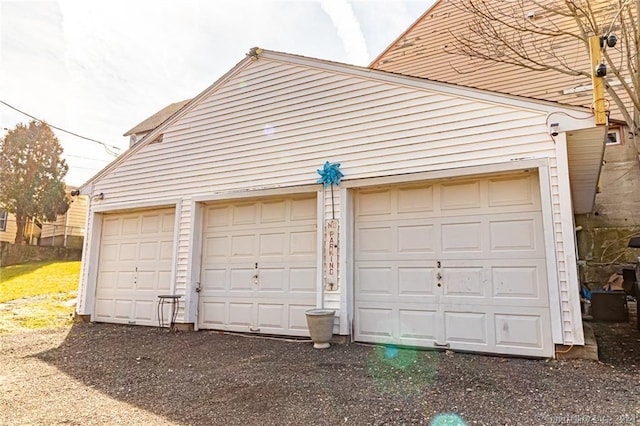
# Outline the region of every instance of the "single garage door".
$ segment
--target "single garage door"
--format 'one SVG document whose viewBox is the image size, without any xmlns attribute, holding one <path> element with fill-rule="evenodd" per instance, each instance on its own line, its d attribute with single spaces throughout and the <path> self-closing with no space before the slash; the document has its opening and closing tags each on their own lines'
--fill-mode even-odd
<svg viewBox="0 0 640 426">
<path fill-rule="evenodd" d="M 129 213 L 103 214 L 101 242 L 100 247 L 94 321 L 157 326 L 157 295 L 170 293 L 174 238 L 174 225 L 175 209 L 163 209 Z"/>
<path fill-rule="evenodd" d="M 515 174 L 363 189 L 355 193 L 355 337 L 358 341 L 428 347 L 439 347 L 480 352 L 548 357 L 553 355 L 546 266 L 538 177 L 536 173 L 522 172 Z"/>
<path fill-rule="evenodd" d="M 217 203 L 206 207 L 204 222 L 203 251 L 198 321 L 199 328 L 298 336 L 308 336 L 305 311 L 316 306 L 316 280 L 317 202 L 315 194 L 283 198 Z"/>
</svg>

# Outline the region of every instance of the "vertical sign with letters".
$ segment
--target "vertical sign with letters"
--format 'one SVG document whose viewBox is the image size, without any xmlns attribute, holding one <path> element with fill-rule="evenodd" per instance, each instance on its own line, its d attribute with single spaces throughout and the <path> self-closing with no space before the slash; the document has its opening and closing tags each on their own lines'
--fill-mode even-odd
<svg viewBox="0 0 640 426">
<path fill-rule="evenodd" d="M 337 219 L 334 219 L 325 221 L 324 246 L 324 276 L 325 290 L 334 291 L 338 289 L 338 257 L 337 253 L 338 249 L 338 239 L 339 223 Z"/>
</svg>

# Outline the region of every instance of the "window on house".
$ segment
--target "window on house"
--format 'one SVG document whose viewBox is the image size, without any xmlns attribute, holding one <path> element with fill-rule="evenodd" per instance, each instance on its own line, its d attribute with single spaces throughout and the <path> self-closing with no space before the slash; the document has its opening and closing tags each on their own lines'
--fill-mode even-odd
<svg viewBox="0 0 640 426">
<path fill-rule="evenodd" d="M 8 214 L 6 211 L 0 211 L 0 231 L 6 231 L 7 226 Z"/>
<path fill-rule="evenodd" d="M 622 143 L 622 133 L 620 127 L 610 127 L 607 133 L 606 144 L 607 145 L 618 145 Z"/>
</svg>

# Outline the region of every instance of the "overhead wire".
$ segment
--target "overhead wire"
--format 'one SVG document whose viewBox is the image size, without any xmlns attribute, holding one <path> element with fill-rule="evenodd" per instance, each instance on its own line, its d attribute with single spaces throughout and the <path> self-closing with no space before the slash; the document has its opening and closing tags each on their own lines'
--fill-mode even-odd
<svg viewBox="0 0 640 426">
<path fill-rule="evenodd" d="M 77 137 L 86 140 L 102 145 L 105 150 L 107 154 L 111 155 L 115 157 L 119 155 L 120 148 L 116 146 L 107 144 L 107 143 L 80 135 L 74 132 L 69 131 L 51 124 L 45 121 L 15 107 L 0 99 L 0 103 L 14 110 L 39 122 L 46 123 L 50 127 L 60 131 Z"/>
</svg>

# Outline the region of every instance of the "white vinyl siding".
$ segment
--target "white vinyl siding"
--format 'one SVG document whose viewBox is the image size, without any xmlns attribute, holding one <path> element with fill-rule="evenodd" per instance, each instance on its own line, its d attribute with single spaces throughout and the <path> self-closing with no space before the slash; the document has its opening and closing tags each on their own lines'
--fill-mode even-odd
<svg viewBox="0 0 640 426">
<path fill-rule="evenodd" d="M 105 193 L 104 200 L 94 202 L 102 210 L 133 203 L 155 203 L 162 206 L 165 200 L 179 198 L 177 256 L 175 284 L 177 293 L 188 293 L 197 284 L 188 277 L 190 255 L 191 233 L 201 225 L 191 223 L 193 200 L 224 199 L 224 195 L 264 190 L 274 190 L 316 184 L 317 171 L 327 161 L 340 163 L 346 181 L 505 163 L 526 159 L 550 159 L 549 171 L 554 193 L 558 194 L 557 167 L 555 163 L 556 147 L 547 132 L 545 108 L 536 109 L 537 104 L 505 99 L 501 104 L 493 97 L 471 92 L 465 97 L 463 89 L 439 91 L 431 86 L 422 88 L 421 82 L 394 77 L 386 80 L 359 74 L 345 66 L 309 64 L 298 58 L 293 62 L 265 58 L 240 66 L 164 130 L 163 142 L 138 145 L 126 160 L 94 182 L 93 193 Z M 560 285 L 564 296 L 562 308 L 566 318 L 565 342 L 580 340 L 571 331 L 573 316 L 566 275 L 561 270 Z M 326 307 L 339 309 L 344 300 L 347 283 L 341 283 L 339 292 L 325 292 Z M 324 216 L 331 219 L 331 193 L 328 187 L 324 193 Z M 563 231 L 556 229 L 557 257 L 562 260 Z M 340 218 L 340 191 L 334 187 L 335 215 Z M 561 224 L 559 205 L 554 205 L 554 222 Z M 194 314 L 184 320 L 194 321 Z"/>
</svg>

